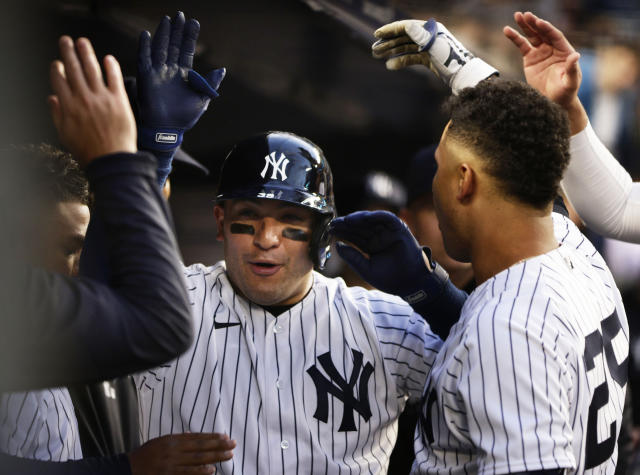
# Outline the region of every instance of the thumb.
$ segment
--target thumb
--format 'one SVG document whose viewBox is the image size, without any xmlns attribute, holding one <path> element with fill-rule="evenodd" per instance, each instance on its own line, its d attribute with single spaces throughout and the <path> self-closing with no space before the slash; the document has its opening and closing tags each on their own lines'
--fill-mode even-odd
<svg viewBox="0 0 640 475">
<path fill-rule="evenodd" d="M 191 68 L 188 72 L 187 81 L 190 87 L 191 87 L 198 92 L 211 98 L 215 98 L 219 95 L 213 86 L 212 87 L 206 79 L 198 73 Z"/>
<path fill-rule="evenodd" d="M 215 69 L 204 75 L 207 81 L 216 91 L 219 89 L 220 85 L 226 74 L 226 68 L 221 68 Z"/>
<path fill-rule="evenodd" d="M 425 23 L 415 20 L 411 21 L 406 25 L 405 30 L 410 39 L 414 41 L 418 46 L 419 44 L 421 50 L 425 49 L 429 44 L 431 39 L 435 37 L 435 33 L 437 33 L 437 25 L 434 19 L 430 19 Z"/>
<path fill-rule="evenodd" d="M 579 86 L 581 72 L 580 70 L 579 63 L 580 53 L 574 51 L 566 60 L 566 65 L 565 72 L 569 85 L 570 85 L 576 88 Z"/>
<path fill-rule="evenodd" d="M 352 247 L 348 245 L 341 242 L 337 242 L 336 247 L 338 254 L 353 268 L 360 274 L 366 274 L 366 269 L 370 266 L 370 262 L 363 254 Z"/>
</svg>

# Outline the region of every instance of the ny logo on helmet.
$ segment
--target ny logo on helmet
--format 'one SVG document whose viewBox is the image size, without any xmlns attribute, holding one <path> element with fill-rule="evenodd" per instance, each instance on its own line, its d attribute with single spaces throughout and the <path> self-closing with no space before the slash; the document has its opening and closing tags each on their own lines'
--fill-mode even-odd
<svg viewBox="0 0 640 475">
<path fill-rule="evenodd" d="M 271 164 L 272 168 L 271 179 L 277 179 L 279 172 L 281 181 L 287 180 L 286 169 L 289 161 L 282 152 L 280 153 L 280 157 L 276 159 L 276 151 L 274 151 L 270 154 L 265 156 L 265 165 L 260 175 L 264 179 Z"/>
</svg>

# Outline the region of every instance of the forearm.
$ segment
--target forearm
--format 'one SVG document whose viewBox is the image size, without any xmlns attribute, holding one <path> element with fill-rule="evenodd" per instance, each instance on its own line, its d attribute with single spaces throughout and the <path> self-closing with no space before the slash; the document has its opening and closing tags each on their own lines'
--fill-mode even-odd
<svg viewBox="0 0 640 475">
<path fill-rule="evenodd" d="M 604 236 L 640 243 L 640 184 L 633 183 L 629 174 L 617 161 L 600 141 L 588 123 L 584 130 L 571 138 L 571 160 L 563 178 L 562 187 L 567 197 L 587 226 Z"/>
<path fill-rule="evenodd" d="M 43 474 L 52 475 L 130 475 L 131 471 L 128 457 L 124 454 L 115 456 L 95 458 L 90 458 L 65 462 L 47 462 L 27 459 L 0 454 L 0 472 L 15 475 L 39 475 Z"/>
<path fill-rule="evenodd" d="M 567 113 L 569 121 L 571 135 L 574 136 L 585 129 L 589 125 L 589 121 L 587 113 L 577 95 L 571 103 L 564 108 Z"/>
<path fill-rule="evenodd" d="M 108 378 L 126 374 L 161 363 L 174 358 L 189 346 L 192 334 L 189 304 L 180 256 L 175 238 L 170 214 L 156 182 L 156 162 L 144 153 L 136 156 L 110 157 L 88 169 L 87 173 L 96 197 L 95 213 L 102 222 L 110 271 L 109 286 L 116 292 L 128 313 L 115 320 L 109 329 L 120 338 L 118 342 L 100 343 L 94 351 L 104 365 L 113 364 L 112 373 Z M 137 163 L 130 163 L 133 157 Z"/>
</svg>

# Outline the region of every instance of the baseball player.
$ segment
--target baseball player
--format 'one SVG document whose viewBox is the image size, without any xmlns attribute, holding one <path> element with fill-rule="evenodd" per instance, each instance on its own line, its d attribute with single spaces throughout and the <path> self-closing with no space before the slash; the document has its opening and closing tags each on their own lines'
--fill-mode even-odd
<svg viewBox="0 0 640 475">
<path fill-rule="evenodd" d="M 33 213 L 34 226 L 38 226 L 29 238 L 35 241 L 31 244 L 35 263 L 50 271 L 69 276 L 76 274 L 83 241 L 89 221 L 88 186 L 86 179 L 70 155 L 44 144 L 16 150 L 16 155 L 23 160 L 28 160 L 34 176 L 32 193 L 41 201 Z M 70 397 L 66 387 L 27 392 L 5 393 L 0 394 L 0 452 L 11 455 L 40 460 L 63 461 L 82 458 L 82 453 L 78 433 L 78 427 Z"/>
<path fill-rule="evenodd" d="M 324 265 L 329 251 L 327 225 L 335 215 L 331 169 L 318 146 L 292 133 L 270 132 L 245 140 L 234 147 L 223 163 L 214 213 L 218 227 L 218 239 L 224 243 L 225 260 L 209 268 L 198 264 L 185 269 L 195 322 L 196 340 L 188 351 L 174 362 L 136 376 L 140 393 L 143 440 L 167 434 L 208 430 L 229 435 L 236 443 L 233 459 L 215 465 L 219 473 L 334 473 L 344 470 L 384 473 L 396 438 L 396 420 L 407 399 L 419 397 L 441 340 L 431 332 L 429 326 L 404 300 L 376 291 L 347 287 L 341 279 L 329 279 L 312 269 Z"/>
<path fill-rule="evenodd" d="M 140 421 L 143 441 L 167 434 L 208 431 L 229 435 L 236 445 L 231 460 L 215 464 L 219 473 L 250 473 L 337 472 L 351 470 L 384 473 L 396 438 L 396 420 L 407 399 L 420 396 L 430 364 L 441 341 L 406 301 L 382 293 L 348 288 L 341 279 L 328 279 L 312 269 L 324 267 L 329 251 L 328 223 L 335 215 L 331 170 L 319 148 L 304 138 L 285 132 L 269 132 L 238 143 L 226 159 L 222 169 L 215 210 L 219 239 L 224 242 L 225 260 L 211 267 L 195 265 L 185 269 L 197 338 L 186 354 L 169 364 L 136 376 L 140 397 Z M 147 102 L 139 102 L 140 111 L 155 127 L 180 113 L 184 105 L 171 97 L 171 85 L 151 68 L 139 68 L 138 91 Z M 436 268 L 420 281 L 402 285 L 401 293 L 426 315 L 425 307 L 438 296 L 447 301 L 459 297 L 441 269 Z M 416 265 L 426 268 L 426 258 L 412 236 L 407 244 L 420 258 Z M 162 143 L 148 146 L 163 153 Z M 144 88 L 158 89 L 154 94 Z"/>
<path fill-rule="evenodd" d="M 464 75 L 479 64 L 438 22 L 409 20 L 385 26 L 378 31 L 374 53 L 394 64 L 429 63 L 460 96 L 450 99 L 451 117 L 435 154 L 438 168 L 433 181 L 434 203 L 447 252 L 456 259 L 471 261 L 478 285 L 464 305 L 460 319 L 452 329 L 435 359 L 424 390 L 421 419 L 415 438 L 416 460 L 412 470 L 417 473 L 512 473 L 527 472 L 614 473 L 627 377 L 628 351 L 628 326 L 620 295 L 602 257 L 567 218 L 550 211 L 569 157 L 569 125 L 559 108 L 527 86 L 515 82 L 498 80 L 480 81 L 482 75 L 475 75 L 475 87 L 463 88 Z M 359 216 L 343 218 L 343 227 L 352 224 L 351 235 L 358 232 Z M 366 238 L 353 242 L 364 252 L 370 251 Z"/>
<path fill-rule="evenodd" d="M 2 268 L 0 298 L 3 310 L 0 315 L 0 390 L 11 391 L 55 386 L 112 377 L 155 365 L 176 355 L 189 344 L 191 337 L 187 298 L 179 268 L 177 250 L 167 209 L 159 195 L 145 187 L 147 176 L 154 173 L 152 157 L 136 155 L 135 125 L 132 113 L 127 104 L 118 63 L 111 56 L 105 59 L 106 83 L 102 78 L 99 65 L 88 41 L 80 38 L 75 45 L 69 37 L 61 37 L 60 44 L 62 60 L 52 63 L 51 77 L 54 93 L 49 100 L 61 140 L 83 166 L 93 187 L 96 208 L 103 216 L 105 230 L 117 244 L 108 248 L 105 259 L 119 272 L 106 284 L 91 279 L 75 280 L 40 267 L 27 265 L 31 255 L 25 238 L 32 224 L 26 202 L 39 198 L 28 192 L 33 183 L 27 169 L 15 165 L 18 152 L 2 149 L 0 184 L 3 224 L 1 236 Z M 144 272 L 133 268 L 132 261 L 147 263 Z M 97 160 L 103 155 L 113 155 L 105 160 Z M 91 345 L 77 344 L 92 341 Z M 149 273 L 151 267 L 158 272 Z"/>
</svg>

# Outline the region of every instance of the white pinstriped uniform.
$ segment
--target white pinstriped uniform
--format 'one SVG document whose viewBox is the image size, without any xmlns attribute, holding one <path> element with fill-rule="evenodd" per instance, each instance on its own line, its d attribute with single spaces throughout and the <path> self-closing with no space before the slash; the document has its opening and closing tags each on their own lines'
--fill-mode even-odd
<svg viewBox="0 0 640 475">
<path fill-rule="evenodd" d="M 0 397 L 0 452 L 10 455 L 31 459 L 60 462 L 82 458 L 82 454 L 78 431 L 78 426 L 70 396 L 66 388 L 56 388 L 26 392 L 4 393 Z"/>
<path fill-rule="evenodd" d="M 629 343 L 628 326 L 620 295 L 604 261 L 591 244 L 567 218 L 553 214 L 555 235 L 562 244 L 558 249 L 514 265 L 478 286 L 464 305 L 460 321 L 453 327 L 434 364 L 427 383 L 420 422 L 415 441 L 416 457 L 412 471 L 420 473 L 506 473 L 568 467 L 567 473 L 614 474 L 617 457 L 616 441 L 620 428 L 625 393 Z"/>
<path fill-rule="evenodd" d="M 379 292 L 347 287 L 341 279 L 330 279 L 314 272 L 312 289 L 301 301 L 277 318 L 237 295 L 230 284 L 222 262 L 210 268 L 198 264 L 187 268 L 186 273 L 193 310 L 196 336 L 194 343 L 186 353 L 168 365 L 135 376 L 140 391 L 142 437 L 145 441 L 166 434 L 201 431 L 227 433 L 237 441 L 233 459 L 216 466 L 220 474 L 385 473 L 397 433 L 396 419 L 404 407 L 407 398 L 420 398 L 433 360 L 442 342 L 402 299 Z M 315 390 L 317 386 L 333 387 L 329 392 Z M 213 321 L 231 327 L 215 328 Z M 353 430 L 339 430 L 348 428 L 352 416 Z M 350 400 L 348 411 L 342 399 Z M 360 411 L 352 409 L 358 400 Z M 357 354 L 362 354 L 361 363 L 357 362 Z M 344 398 L 350 392 L 352 399 Z"/>
</svg>

